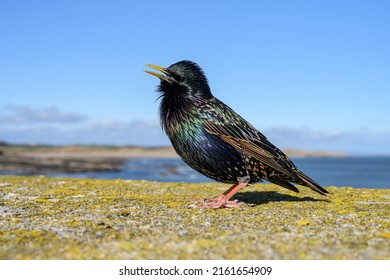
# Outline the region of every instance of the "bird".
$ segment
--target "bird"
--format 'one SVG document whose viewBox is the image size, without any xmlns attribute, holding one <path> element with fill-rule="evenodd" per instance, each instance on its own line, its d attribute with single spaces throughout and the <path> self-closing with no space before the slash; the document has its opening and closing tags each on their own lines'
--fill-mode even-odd
<svg viewBox="0 0 390 280">
<path fill-rule="evenodd" d="M 246 204 L 231 199 L 238 191 L 250 184 L 265 180 L 298 193 L 298 188 L 293 184 L 305 186 L 322 195 L 327 195 L 328 191 L 298 169 L 289 157 L 266 138 L 263 134 L 231 108 L 212 94 L 207 77 L 202 69 L 197 63 L 187 60 L 183 60 L 166 67 L 149 64 L 145 65 L 157 71 L 143 70 L 147 73 L 161 79 L 157 89 L 160 101 L 159 111 L 160 121 L 163 129 L 169 138 L 176 153 L 181 157 L 183 161 L 193 169 L 218 182 L 233 184 L 229 189 L 214 198 L 197 200 L 192 206 L 199 209 L 230 208 L 237 208 Z"/>
</svg>

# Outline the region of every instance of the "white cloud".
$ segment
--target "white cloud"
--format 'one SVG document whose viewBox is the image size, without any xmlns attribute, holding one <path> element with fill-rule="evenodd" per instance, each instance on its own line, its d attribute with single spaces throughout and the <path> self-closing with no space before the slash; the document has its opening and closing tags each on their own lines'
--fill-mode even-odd
<svg viewBox="0 0 390 280">
<path fill-rule="evenodd" d="M 5 141 L 11 143 L 29 143 L 56 144 L 60 145 L 71 144 L 102 144 L 125 145 L 135 145 L 154 146 L 169 145 L 169 141 L 163 132 L 158 122 L 154 122 L 137 120 L 131 121 L 111 121 L 96 123 L 86 124 L 82 126 L 64 128 L 63 126 L 49 126 L 39 127 L 33 126 L 27 127 L 5 126 L 0 126 L 0 141 Z"/>
<path fill-rule="evenodd" d="M 55 107 L 51 107 L 40 109 L 35 109 L 28 106 L 22 106 L 8 105 L 3 107 L 3 111 L 7 111 L 0 113 L 0 123 L 3 125 L 11 124 L 14 125 L 37 124 L 44 123 L 77 123 L 83 121 L 87 119 L 86 115 L 61 111 Z"/>
<path fill-rule="evenodd" d="M 160 146 L 171 145 L 168 139 L 157 120 L 150 121 L 142 120 L 132 120 L 128 121 L 120 120 L 112 120 L 103 122 L 90 122 L 74 125 L 51 125 L 51 124 L 23 126 L 11 125 L 5 126 L 0 124 L 0 141 L 4 141 L 12 143 L 33 143 L 56 144 L 102 144 L 125 145 Z M 356 130 L 345 131 L 332 129 L 328 130 L 316 130 L 307 128 L 273 127 L 262 131 L 269 140 L 281 149 L 292 148 L 312 150 L 339 151 L 354 154 L 390 154 L 390 131 L 375 131 L 367 128 L 363 128 Z"/>
<path fill-rule="evenodd" d="M 162 130 L 161 126 L 157 121 L 135 120 L 128 121 L 116 120 L 90 124 L 82 131 L 80 133 L 84 132 L 91 136 L 90 142 L 126 145 L 141 145 L 154 146 L 169 145 L 169 141 Z"/>
<path fill-rule="evenodd" d="M 332 129 L 328 130 L 315 130 L 307 128 L 291 128 L 275 127 L 263 131 L 269 140 L 281 148 L 295 148 L 311 150 L 324 150 L 345 152 L 355 154 L 390 154 L 390 131 L 381 131 L 371 130 L 367 128 L 363 128 L 355 130 L 344 130 L 346 131 Z"/>
</svg>

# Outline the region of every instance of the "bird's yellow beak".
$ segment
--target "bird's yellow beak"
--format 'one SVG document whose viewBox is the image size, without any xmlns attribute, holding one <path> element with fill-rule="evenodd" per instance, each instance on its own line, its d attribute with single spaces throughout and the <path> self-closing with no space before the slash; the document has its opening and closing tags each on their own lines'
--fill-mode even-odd
<svg viewBox="0 0 390 280">
<path fill-rule="evenodd" d="M 170 75 L 169 73 L 164 67 L 158 66 L 151 64 L 146 64 L 146 66 L 150 67 L 159 71 L 163 73 L 163 74 L 147 70 L 143 70 L 147 73 L 155 76 L 159 78 L 160 79 L 164 80 L 168 82 L 170 82 Z"/>
</svg>

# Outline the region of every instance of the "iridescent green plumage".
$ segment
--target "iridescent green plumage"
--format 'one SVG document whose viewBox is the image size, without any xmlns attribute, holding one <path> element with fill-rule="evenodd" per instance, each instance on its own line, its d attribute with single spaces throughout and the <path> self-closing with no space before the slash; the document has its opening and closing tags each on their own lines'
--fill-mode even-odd
<svg viewBox="0 0 390 280">
<path fill-rule="evenodd" d="M 237 184 L 221 196 L 206 202 L 204 208 L 235 207 L 235 203 L 228 201 L 231 196 L 248 183 L 257 182 L 264 179 L 296 192 L 299 191 L 291 182 L 306 186 L 321 194 L 327 194 L 327 191 L 299 170 L 289 158 L 279 149 L 269 142 L 265 136 L 230 108 L 211 94 L 207 79 L 199 66 L 191 61 L 181 61 L 166 68 L 152 65 L 148 65 L 164 73 L 147 72 L 160 78 L 161 82 L 158 89 L 161 94 L 160 115 L 161 123 L 178 155 L 191 167 L 201 173 L 217 181 Z"/>
</svg>

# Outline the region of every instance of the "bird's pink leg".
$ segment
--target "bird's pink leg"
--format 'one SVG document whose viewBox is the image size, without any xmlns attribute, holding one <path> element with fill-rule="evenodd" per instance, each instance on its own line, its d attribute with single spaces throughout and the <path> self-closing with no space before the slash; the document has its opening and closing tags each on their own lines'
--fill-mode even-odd
<svg viewBox="0 0 390 280">
<path fill-rule="evenodd" d="M 237 208 L 242 206 L 246 204 L 242 202 L 238 202 L 237 200 L 230 201 L 229 199 L 234 196 L 237 192 L 246 186 L 247 186 L 249 180 L 245 180 L 244 182 L 241 182 L 234 185 L 227 190 L 222 194 L 216 197 L 211 199 L 206 199 L 194 201 L 198 204 L 191 205 L 195 208 L 203 209 L 218 208 Z"/>
</svg>

